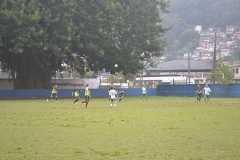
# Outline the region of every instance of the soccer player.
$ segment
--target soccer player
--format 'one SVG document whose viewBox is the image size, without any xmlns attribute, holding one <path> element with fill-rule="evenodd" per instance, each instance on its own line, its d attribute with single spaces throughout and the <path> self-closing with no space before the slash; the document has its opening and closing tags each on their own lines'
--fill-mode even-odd
<svg viewBox="0 0 240 160">
<path fill-rule="evenodd" d="M 47 103 L 54 95 L 57 103 L 58 102 L 57 89 L 57 85 L 55 85 L 52 90 L 51 95 L 47 100 Z"/>
<path fill-rule="evenodd" d="M 89 100 L 91 96 L 91 94 L 89 84 L 87 84 L 85 90 L 85 101 L 81 101 L 80 104 L 85 103 L 86 103 L 85 108 L 89 107 L 88 106 Z"/>
<path fill-rule="evenodd" d="M 146 86 L 144 85 L 143 84 L 142 91 L 142 96 L 140 98 L 140 102 L 144 96 L 147 102 L 148 101 L 147 94 Z"/>
<path fill-rule="evenodd" d="M 117 92 L 112 86 L 111 89 L 109 92 L 109 93 L 111 97 L 111 102 L 110 106 L 111 108 L 113 104 L 115 108 L 116 106 L 117 108 L 116 104 L 116 98 Z"/>
<path fill-rule="evenodd" d="M 118 97 L 118 102 L 121 102 L 125 95 L 125 92 L 124 91 L 120 91 L 118 94 L 117 99 Z"/>
<path fill-rule="evenodd" d="M 110 91 L 112 87 L 113 88 L 112 84 L 108 91 L 109 97 L 109 102 L 111 99 Z"/>
<path fill-rule="evenodd" d="M 201 97 L 203 90 L 200 86 L 199 84 L 196 90 L 197 98 L 197 103 L 199 103 L 201 99 Z"/>
<path fill-rule="evenodd" d="M 73 96 L 74 94 L 75 99 L 73 105 L 75 105 L 77 101 L 78 102 L 80 98 L 80 95 L 79 95 L 82 90 L 81 91 L 77 85 L 75 88 L 75 90 L 73 90 L 72 95 Z"/>
<path fill-rule="evenodd" d="M 211 90 L 208 86 L 207 84 L 206 84 L 203 90 L 204 92 L 204 99 L 205 103 L 208 103 L 209 102 L 209 98 Z"/>
</svg>

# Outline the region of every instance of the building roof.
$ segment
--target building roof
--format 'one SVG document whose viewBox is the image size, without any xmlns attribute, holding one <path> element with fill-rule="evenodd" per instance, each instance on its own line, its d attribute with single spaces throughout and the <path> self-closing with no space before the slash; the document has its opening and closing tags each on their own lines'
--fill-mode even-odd
<svg viewBox="0 0 240 160">
<path fill-rule="evenodd" d="M 161 63 L 158 64 L 157 67 L 151 67 L 146 70 L 152 72 L 150 71 L 170 72 L 188 72 L 189 65 L 188 64 L 190 61 L 190 71 L 193 72 L 209 72 L 213 69 L 213 65 L 209 62 L 195 60 L 181 59 L 179 60 L 174 60 Z"/>
</svg>

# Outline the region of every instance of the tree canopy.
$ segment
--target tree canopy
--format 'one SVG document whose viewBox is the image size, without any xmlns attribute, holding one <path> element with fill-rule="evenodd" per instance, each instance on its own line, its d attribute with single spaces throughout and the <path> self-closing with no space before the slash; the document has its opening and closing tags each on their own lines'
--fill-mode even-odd
<svg viewBox="0 0 240 160">
<path fill-rule="evenodd" d="M 218 83 L 218 84 L 222 85 L 225 91 L 227 98 L 228 96 L 228 92 L 230 88 L 230 85 L 228 85 L 233 83 L 234 73 L 231 67 L 223 64 L 222 58 L 221 60 L 220 58 L 217 62 L 218 67 L 216 68 L 218 69 L 213 69 L 209 75 L 208 76 L 209 79 L 213 79 L 214 78 Z"/>
<path fill-rule="evenodd" d="M 12 76 L 15 89 L 42 88 L 49 88 L 51 84 L 51 78 L 57 70 L 62 70 L 61 64 L 65 63 L 82 74 L 87 70 L 98 71 L 104 69 L 113 73 L 117 71 L 121 72 L 125 75 L 129 73 L 133 74 L 144 68 L 143 61 L 160 56 L 164 50 L 166 43 L 162 38 L 164 34 L 168 29 L 162 26 L 162 19 L 158 12 L 167 12 L 168 2 L 164 0 L 103 0 L 101 1 L 93 0 L 18 0 L 13 1 L 5 0 L 0 1 L 0 2 L 0 59 L 4 70 L 9 72 Z M 118 63 L 118 68 L 113 66 Z"/>
</svg>

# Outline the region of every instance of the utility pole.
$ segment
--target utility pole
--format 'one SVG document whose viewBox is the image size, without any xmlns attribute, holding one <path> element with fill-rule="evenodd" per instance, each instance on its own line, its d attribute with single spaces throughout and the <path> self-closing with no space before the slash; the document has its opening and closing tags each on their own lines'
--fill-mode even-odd
<svg viewBox="0 0 240 160">
<path fill-rule="evenodd" d="M 190 54 L 192 53 L 188 53 L 188 73 L 189 83 L 190 85 Z"/>
<path fill-rule="evenodd" d="M 214 46 L 214 50 L 213 61 L 213 70 L 215 73 L 216 67 L 216 34 L 218 33 L 215 32 Z M 213 73 L 213 84 L 215 84 L 215 76 Z"/>
</svg>

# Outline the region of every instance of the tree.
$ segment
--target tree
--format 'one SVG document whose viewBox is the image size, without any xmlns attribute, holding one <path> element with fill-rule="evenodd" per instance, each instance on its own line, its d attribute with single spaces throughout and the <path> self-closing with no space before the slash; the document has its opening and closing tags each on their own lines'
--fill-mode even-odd
<svg viewBox="0 0 240 160">
<path fill-rule="evenodd" d="M 181 45 L 179 41 L 177 40 L 175 40 L 171 46 L 171 50 L 174 52 L 177 52 L 179 49 Z"/>
<path fill-rule="evenodd" d="M 94 4 L 89 1 L 85 2 L 84 8 L 79 8 L 79 10 L 76 14 L 73 22 L 78 28 L 76 31 L 77 35 L 82 35 L 77 37 L 73 40 L 72 51 L 80 57 L 84 57 L 87 62 L 87 68 L 95 71 L 104 69 L 111 72 L 113 74 L 116 72 L 121 72 L 125 75 L 129 73 L 133 74 L 144 68 L 144 65 L 140 62 L 155 56 L 161 56 L 166 42 L 161 38 L 167 30 L 161 26 L 162 19 L 159 15 L 159 5 L 162 11 L 165 11 L 167 2 L 155 0 L 154 1 L 136 0 L 129 1 L 127 0 L 121 0 L 117 1 L 96 1 Z M 118 68 L 114 67 L 114 64 L 118 64 Z"/>
<path fill-rule="evenodd" d="M 228 92 L 230 88 L 229 84 L 232 84 L 233 82 L 234 74 L 233 70 L 228 66 L 223 64 L 218 68 L 216 69 L 211 71 L 211 72 L 208 76 L 208 78 L 212 79 L 214 77 L 220 85 L 222 85 L 225 91 L 227 98 L 228 96 Z"/>
<path fill-rule="evenodd" d="M 30 1 L 22 0 L 10 1 L 4 0 L 0 2 L 1 7 L 0 12 L 2 25 L 1 33 L 0 60 L 2 61 L 4 69 L 10 72 L 12 76 L 14 87 L 15 89 L 44 88 L 50 87 L 51 83 L 51 78 L 55 71 L 61 68 L 62 59 L 64 58 L 64 54 L 69 51 L 71 35 L 71 16 L 73 4 L 72 5 L 73 0 L 65 1 L 67 0 L 53 1 L 55 0 L 43 1 L 32 0 Z"/>
<path fill-rule="evenodd" d="M 232 55 L 229 56 L 225 58 L 226 60 L 234 62 L 235 61 L 239 61 L 240 59 L 240 48 L 236 48 L 236 50 L 235 48 L 232 54 Z"/>
<path fill-rule="evenodd" d="M 167 7 L 168 2 L 156 0 L 147 1 L 145 0 L 124 0 L 114 1 L 104 0 L 100 1 L 72 0 L 17 0 L 13 1 L 3 0 L 0 3 L 0 59 L 5 70 L 9 71 L 12 76 L 15 89 L 30 89 L 49 88 L 51 84 L 51 78 L 57 71 L 62 69 L 61 64 L 65 63 L 83 75 L 87 70 L 96 71 L 101 70 L 104 68 L 112 73 L 121 72 L 125 75 L 129 73 L 136 73 L 145 67 L 142 62 L 146 59 L 150 59 L 155 56 L 160 56 L 164 50 L 166 43 L 162 38 L 163 34 L 168 30 L 161 25 L 162 20 L 159 14 L 159 10 L 165 12 Z M 113 66 L 118 63 L 118 68 Z"/>
</svg>

